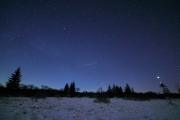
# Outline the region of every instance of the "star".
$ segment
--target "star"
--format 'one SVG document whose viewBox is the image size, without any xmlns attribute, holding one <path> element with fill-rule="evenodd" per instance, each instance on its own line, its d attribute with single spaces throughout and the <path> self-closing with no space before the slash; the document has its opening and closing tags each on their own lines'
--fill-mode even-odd
<svg viewBox="0 0 180 120">
<path fill-rule="evenodd" d="M 0 71 L 3 71 L 4 76 L 0 75 L 0 83 L 5 85 L 9 76 L 17 67 L 22 66 L 22 83 L 26 85 L 31 83 L 37 86 L 46 85 L 54 89 L 59 89 L 64 88 L 65 84 L 74 81 L 81 91 L 96 91 L 100 87 L 107 91 L 108 85 L 115 85 L 124 88 L 127 83 L 138 92 L 146 92 L 150 91 L 159 92 L 157 85 L 160 81 L 165 82 L 175 93 L 174 84 L 180 76 L 180 66 L 178 57 L 180 54 L 180 48 L 177 43 L 179 36 L 176 31 L 179 31 L 179 9 L 176 9 L 179 2 L 174 0 L 171 4 L 161 4 L 161 1 L 156 1 L 156 4 L 151 4 L 151 1 L 143 1 L 143 3 L 137 0 L 129 4 L 125 1 L 111 0 L 85 2 L 81 1 L 75 2 L 69 2 L 61 0 L 49 2 L 37 0 L 34 7 L 34 3 L 27 1 L 18 1 L 18 6 L 16 1 L 6 4 L 4 1 L 0 8 L 0 13 L 1 17 L 0 28 L 1 33 L 0 36 L 1 40 L 0 49 L 0 58 L 4 57 L 0 61 Z M 24 6 L 33 6 L 32 8 L 28 8 L 24 11 Z M 169 21 L 174 21 L 164 27 L 164 24 Z M 172 14 L 166 14 L 167 7 Z M 106 8 L 111 9 L 105 15 Z M 146 17 L 149 20 L 141 20 Z M 150 11 L 154 15 L 149 15 Z M 8 22 L 8 26 L 3 24 Z M 133 12 L 129 11 L 133 8 Z M 149 8 L 149 3 L 152 6 Z M 7 14 L 7 9 L 10 14 Z M 140 88 L 140 85 L 145 86 Z M 146 84 L 147 82 L 152 84 Z M 19 25 L 19 20 L 21 20 Z M 2 63 L 7 63 L 2 65 Z M 136 15 L 137 10 L 138 14 Z"/>
</svg>

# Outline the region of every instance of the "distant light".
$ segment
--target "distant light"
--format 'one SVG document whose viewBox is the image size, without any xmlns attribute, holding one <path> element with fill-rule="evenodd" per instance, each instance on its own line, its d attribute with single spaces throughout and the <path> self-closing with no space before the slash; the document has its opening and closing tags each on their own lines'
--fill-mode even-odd
<svg viewBox="0 0 180 120">
<path fill-rule="evenodd" d="M 158 79 L 161 77 L 157 76 L 157 80 Z"/>
</svg>

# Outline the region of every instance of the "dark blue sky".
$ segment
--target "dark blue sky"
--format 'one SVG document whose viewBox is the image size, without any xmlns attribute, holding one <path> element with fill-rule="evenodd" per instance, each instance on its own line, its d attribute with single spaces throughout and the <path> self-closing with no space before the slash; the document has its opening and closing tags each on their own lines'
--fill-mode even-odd
<svg viewBox="0 0 180 120">
<path fill-rule="evenodd" d="M 12 73 L 20 66 L 22 74 L 22 84 L 33 84 L 36 86 L 47 85 L 50 87 L 58 89 L 63 88 L 66 83 L 70 83 L 75 80 L 76 85 L 82 91 L 96 91 L 100 86 L 106 91 L 108 85 L 114 84 L 124 88 L 127 82 L 137 92 L 145 92 L 150 91 L 161 92 L 159 85 L 160 81 L 167 85 L 171 92 L 176 92 L 175 84 L 180 83 L 180 1 L 178 0 L 91 0 L 0 0 L 0 83 L 5 84 Z"/>
</svg>

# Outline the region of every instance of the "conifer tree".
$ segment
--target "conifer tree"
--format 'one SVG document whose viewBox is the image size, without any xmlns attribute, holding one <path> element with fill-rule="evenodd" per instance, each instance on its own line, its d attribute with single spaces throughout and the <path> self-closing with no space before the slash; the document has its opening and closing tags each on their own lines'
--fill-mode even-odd
<svg viewBox="0 0 180 120">
<path fill-rule="evenodd" d="M 114 94 L 117 98 L 119 93 L 119 88 L 116 84 L 115 88 L 115 92 Z"/>
<path fill-rule="evenodd" d="M 6 81 L 6 88 L 11 89 L 19 89 L 20 87 L 21 77 L 22 77 L 20 68 L 19 66 L 16 70 L 11 76 L 8 81 L 7 83 Z"/>
<path fill-rule="evenodd" d="M 119 88 L 121 94 L 123 91 L 121 85 Z"/>
<path fill-rule="evenodd" d="M 69 93 L 70 91 L 70 96 L 73 97 L 75 97 L 76 92 L 75 89 L 75 83 L 73 81 L 70 85 L 70 89 Z"/>
<path fill-rule="evenodd" d="M 112 92 L 111 87 L 109 84 L 107 92 L 110 93 L 108 92 Z"/>
<path fill-rule="evenodd" d="M 126 83 L 125 92 L 124 90 L 125 94 L 130 94 L 131 93 L 131 89 L 129 85 L 127 84 Z"/>
<path fill-rule="evenodd" d="M 120 86 L 119 88 L 118 97 L 122 97 L 123 93 L 122 87 Z"/>
<path fill-rule="evenodd" d="M 69 95 L 69 88 L 68 83 L 67 83 L 64 88 L 64 95 L 67 96 Z"/>
<path fill-rule="evenodd" d="M 109 84 L 108 89 L 106 92 L 108 96 L 108 97 L 112 98 L 113 97 L 113 93 L 110 85 Z"/>
<path fill-rule="evenodd" d="M 114 97 L 116 93 L 116 89 L 114 84 L 113 85 L 112 90 Z"/>
</svg>

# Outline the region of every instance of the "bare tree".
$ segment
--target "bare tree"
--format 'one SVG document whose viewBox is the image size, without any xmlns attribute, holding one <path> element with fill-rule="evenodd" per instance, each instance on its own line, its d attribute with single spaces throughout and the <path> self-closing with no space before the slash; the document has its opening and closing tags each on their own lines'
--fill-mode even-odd
<svg viewBox="0 0 180 120">
<path fill-rule="evenodd" d="M 172 104 L 173 106 L 173 104 L 169 96 L 170 91 L 169 90 L 167 87 L 168 86 L 166 86 L 161 82 L 160 81 L 160 86 L 159 87 L 163 88 L 163 93 L 167 95 L 167 99 L 169 100 L 170 104 Z"/>
<path fill-rule="evenodd" d="M 80 90 L 80 88 L 76 88 L 76 92 L 79 92 Z"/>
<path fill-rule="evenodd" d="M 180 89 L 178 83 L 174 86 L 177 88 L 177 89 L 180 94 Z"/>
<path fill-rule="evenodd" d="M 103 93 L 102 87 L 100 87 L 97 92 L 102 93 Z"/>
</svg>

